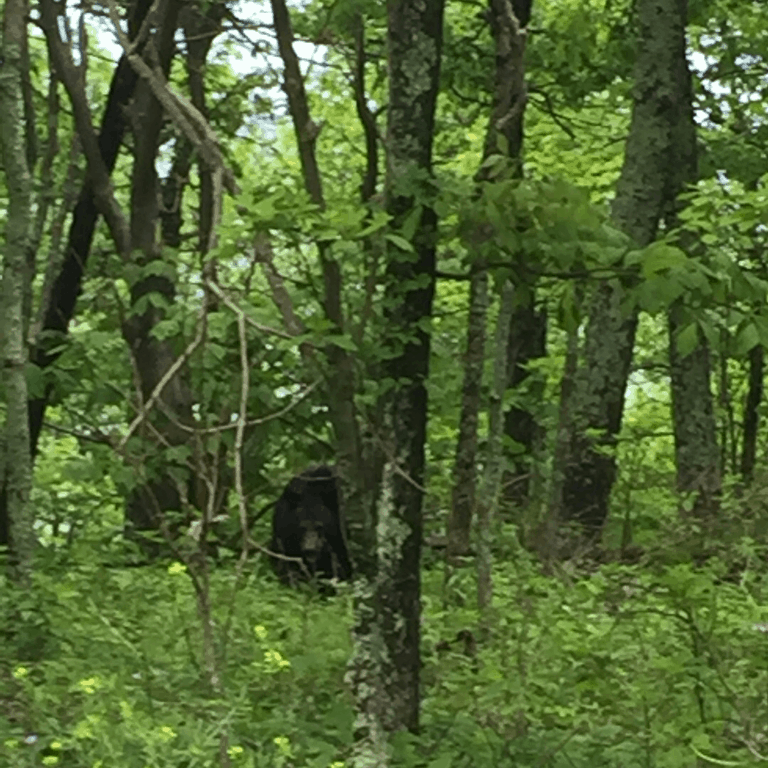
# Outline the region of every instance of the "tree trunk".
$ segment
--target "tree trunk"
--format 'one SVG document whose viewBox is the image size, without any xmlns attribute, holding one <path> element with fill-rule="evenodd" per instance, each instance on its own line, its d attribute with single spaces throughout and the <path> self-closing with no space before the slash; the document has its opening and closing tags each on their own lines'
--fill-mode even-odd
<svg viewBox="0 0 768 768">
<path fill-rule="evenodd" d="M 558 540 L 559 525 L 562 518 L 563 482 L 569 459 L 569 454 L 572 438 L 573 410 L 579 357 L 579 325 L 574 323 L 573 327 L 567 330 L 565 357 L 560 387 L 560 395 L 557 428 L 552 463 L 552 469 L 547 508 L 536 535 L 536 547 L 543 562 L 547 568 L 563 553 L 559 553 Z M 583 303 L 583 285 L 577 284 L 574 293 L 574 302 L 579 314 Z"/>
<path fill-rule="evenodd" d="M 670 308 L 668 315 L 671 395 L 678 492 L 694 494 L 693 510 L 697 517 L 712 522 L 718 510 L 721 484 L 715 412 L 710 382 L 710 358 L 708 344 L 702 333 L 697 329 L 699 345 L 687 355 L 680 355 L 677 337 L 687 316 L 681 299 Z M 669 96 L 674 107 L 673 144 L 670 167 L 671 178 L 667 191 L 665 222 L 669 230 L 679 225 L 678 214 L 684 204 L 677 196 L 698 179 L 698 172 L 692 80 L 686 53 L 687 2 L 678 0 L 671 6 L 668 21 L 674 72 Z M 680 242 L 692 251 L 700 250 L 696 243 Z"/>
<path fill-rule="evenodd" d="M 564 473 L 562 491 L 562 517 L 591 541 L 598 539 L 609 510 L 610 494 L 616 476 L 615 443 L 621 425 L 625 391 L 631 362 L 638 317 L 637 310 L 624 310 L 625 289 L 617 280 L 603 282 L 595 292 L 587 325 L 585 359 L 577 381 L 570 458 Z M 612 208 L 614 224 L 642 248 L 654 240 L 669 188 L 675 148 L 672 135 L 676 122 L 676 107 L 669 95 L 676 92 L 678 76 L 677 53 L 681 30 L 679 0 L 637 0 L 638 38 L 633 111 L 623 164 Z"/>
<path fill-rule="evenodd" d="M 448 522 L 447 558 L 468 553 L 477 479 L 477 427 L 480 408 L 487 301 L 487 275 L 482 274 L 483 265 L 477 262 L 472 279 L 461 414 L 453 475 L 452 507 Z M 490 5 L 490 22 L 496 53 L 493 103 L 484 145 L 483 160 L 497 154 L 506 154 L 513 163 L 512 172 L 518 176 L 522 173 L 523 118 L 527 99 L 524 64 L 525 36 L 524 28 L 530 17 L 531 0 L 493 0 Z M 525 338 L 521 329 L 509 326 L 509 344 L 516 348 L 520 339 Z M 489 169 L 482 164 L 476 176 L 479 183 L 489 180 Z M 520 371 L 524 371 L 523 361 L 520 357 Z M 510 428 L 516 429 L 517 421 Z"/>
<path fill-rule="evenodd" d="M 524 116 L 526 97 L 524 47 L 526 31 L 532 8 L 532 0 L 495 0 L 490 3 L 497 54 L 497 92 L 501 87 L 510 92 L 505 112 L 494 114 L 495 125 L 504 124 L 503 134 L 507 143 L 509 156 L 515 160 L 515 170 L 521 176 L 523 171 Z M 546 314 L 535 309 L 535 286 L 528 286 L 526 304 L 519 306 L 510 321 L 508 344 L 509 373 L 507 386 L 512 389 L 522 384 L 529 375 L 528 362 L 546 356 Z M 504 476 L 504 496 L 508 501 L 521 506 L 527 504 L 529 498 L 531 469 L 535 450 L 541 431 L 532 414 L 526 408 L 512 407 L 505 415 L 505 434 L 519 446 L 512 462 L 512 468 Z"/>
<path fill-rule="evenodd" d="M 749 360 L 748 390 L 744 409 L 743 422 L 743 440 L 741 460 L 741 471 L 742 479 L 745 485 L 751 484 L 754 474 L 759 423 L 759 411 L 763 393 L 764 349 L 762 345 L 758 344 L 750 351 Z"/>
<path fill-rule="evenodd" d="M 325 348 L 327 367 L 324 371 L 327 381 L 329 412 L 335 438 L 336 462 L 344 511 L 349 523 L 353 557 L 361 568 L 372 573 L 375 569 L 375 527 L 371 518 L 372 479 L 377 473 L 363 454 L 355 400 L 357 388 L 357 374 L 352 356 L 342 345 L 331 341 Z M 294 36 L 286 0 L 271 0 L 274 24 L 280 55 L 284 65 L 283 86 L 287 98 L 297 144 L 305 190 L 321 211 L 326 208 L 321 174 L 316 155 L 316 145 L 319 129 L 312 119 L 298 58 L 294 49 Z M 323 276 L 324 292 L 323 306 L 326 318 L 333 324 L 333 335 L 341 336 L 347 332 L 341 293 L 342 277 L 339 263 L 325 242 L 317 242 Z M 358 89 L 363 86 L 358 73 Z"/>
<path fill-rule="evenodd" d="M 710 359 L 708 347 L 703 336 L 699 332 L 699 346 L 687 355 L 680 355 L 676 338 L 686 323 L 680 319 L 685 317 L 683 308 L 677 304 L 669 310 L 669 349 L 672 411 L 678 492 L 694 494 L 693 512 L 696 516 L 711 521 L 718 508 L 721 488 L 720 461 L 712 394 L 710 386 Z"/>
<path fill-rule="evenodd" d="M 452 506 L 447 529 L 447 558 L 452 559 L 457 556 L 469 554 L 472 517 L 475 504 L 477 461 L 477 439 L 478 419 L 481 403 L 481 391 L 485 352 L 485 329 L 488 304 L 488 272 L 479 264 L 470 282 L 469 311 L 460 421 L 453 475 Z"/>
<path fill-rule="evenodd" d="M 420 695 L 420 565 L 424 460 L 428 406 L 426 385 L 430 353 L 429 331 L 435 282 L 435 246 L 437 217 L 433 209 L 424 205 L 412 242 L 414 255 L 389 244 L 385 306 L 386 329 L 393 355 L 385 364 L 388 378 L 396 384 L 385 400 L 385 434 L 393 452 L 386 453 L 378 513 L 378 564 L 380 617 L 385 648 L 384 681 L 389 704 L 384 723 L 386 730 L 418 730 Z M 431 158 L 442 43 L 443 0 L 402 0 L 388 4 L 389 96 L 387 134 L 386 206 L 394 229 L 401 227 L 420 200 L 429 199 L 428 183 L 417 196 L 415 180 L 431 174 Z"/>
<path fill-rule="evenodd" d="M 478 507 L 478 557 L 477 561 L 478 577 L 477 594 L 483 632 L 487 634 L 491 624 L 490 615 L 492 603 L 492 527 L 500 496 L 503 461 L 503 443 L 504 429 L 503 400 L 508 378 L 508 347 L 509 325 L 513 312 L 515 289 L 511 282 L 505 281 L 501 294 L 494 348 L 494 377 L 490 396 L 488 438 L 481 498 Z"/>
<path fill-rule="evenodd" d="M 137 264 L 144 268 L 162 259 L 162 245 L 155 240 L 159 215 L 159 184 L 156 171 L 156 160 L 163 117 L 162 108 L 143 80 L 139 85 L 132 106 L 134 131 L 134 160 L 131 184 L 130 236 L 132 253 L 137 254 Z M 142 407 L 177 359 L 170 341 L 156 338 L 151 331 L 164 315 L 164 310 L 154 302 L 145 299 L 152 294 L 159 294 L 169 305 L 174 300 L 175 286 L 165 271 L 158 269 L 154 273 L 142 277 L 131 286 L 131 307 L 145 306 L 133 313 L 124 324 L 123 334 L 134 358 Z M 159 547 L 142 536 L 142 532 L 158 532 L 168 516 L 182 512 L 183 495 L 187 490 L 181 488 L 161 457 L 152 460 L 153 449 L 140 462 L 143 476 L 126 500 L 126 535 L 139 541 L 147 556 L 157 555 Z M 177 373 L 165 387 L 159 399 L 162 406 L 149 417 L 166 445 L 175 446 L 191 443 L 191 433 L 182 426 L 192 427 L 192 395 L 182 373 Z M 156 32 L 158 53 L 163 73 L 167 76 L 174 51 L 174 38 L 178 22 L 179 2 L 172 0 L 165 7 L 165 13 Z M 147 451 L 154 447 L 148 438 Z M 189 475 L 189 467 L 182 471 Z"/>
<path fill-rule="evenodd" d="M 386 377 L 392 382 L 392 389 L 384 396 L 382 437 L 384 465 L 377 509 L 377 572 L 374 588 L 362 588 L 358 591 L 355 658 L 351 661 L 357 716 L 353 765 L 387 765 L 387 758 L 382 753 L 382 733 L 406 729 L 416 732 L 419 724 L 420 690 L 420 564 L 427 405 L 426 383 L 430 351 L 429 329 L 435 280 L 435 244 L 437 219 L 435 211 L 422 201 L 429 200 L 435 107 L 438 93 L 442 42 L 443 0 L 394 0 L 388 4 L 388 33 L 389 93 L 387 132 L 386 206 L 396 232 L 418 204 L 422 213 L 411 241 L 412 253 L 389 243 L 385 305 L 387 343 L 390 353 L 384 364 Z M 379 649 L 373 658 L 365 657 L 366 651 Z"/>
<path fill-rule="evenodd" d="M 546 341 L 547 323 L 546 312 L 535 308 L 535 294 L 531 291 L 524 304 L 514 311 L 509 324 L 508 345 L 508 390 L 519 387 L 532 376 L 527 364 L 546 355 Z M 505 414 L 504 432 L 516 445 L 512 461 L 512 468 L 504 474 L 504 499 L 519 507 L 525 507 L 530 499 L 530 494 L 534 454 L 541 437 L 541 427 L 527 408 L 513 405 Z M 538 390 L 542 390 L 542 383 L 538 381 Z"/>
<path fill-rule="evenodd" d="M 92 181 L 87 176 L 73 213 L 61 269 L 53 282 L 47 306 L 42 308 L 42 320 L 41 331 L 30 355 L 31 362 L 42 369 L 51 366 L 61 353 L 60 335 L 65 335 L 73 315 L 99 214 L 95 202 Z M 127 125 L 125 110 L 131 99 L 138 78 L 124 55 L 118 63 L 111 83 L 98 140 L 99 149 L 105 167 L 110 174 L 113 170 Z M 30 450 L 34 459 L 46 409 L 53 390 L 49 384 L 41 397 L 30 398 L 28 405 L 30 441 Z M 129 36 L 134 39 L 151 5 L 151 0 L 138 0 L 129 23 Z M 7 488 L 4 482 L 0 490 L 0 546 L 8 546 Z"/>
<path fill-rule="evenodd" d="M 3 11 L 3 61 L 0 67 L 0 108 L 3 118 L 0 122 L 0 137 L 3 166 L 8 197 L 2 284 L 2 325 L 0 329 L 0 355 L 2 362 L 0 373 L 5 396 L 6 414 L 2 448 L 2 477 L 8 497 L 2 543 L 9 545 L 11 576 L 22 586 L 31 587 L 35 544 L 34 519 L 30 501 L 32 478 L 28 414 L 28 398 L 26 377 L 27 351 L 25 336 L 24 300 L 29 274 L 27 263 L 32 222 L 31 181 L 27 160 L 22 85 L 22 57 L 26 36 L 26 0 L 6 0 Z"/>
<path fill-rule="evenodd" d="M 73 315 L 77 298 L 79 294 L 99 213 L 96 206 L 92 182 L 87 176 L 72 216 L 61 272 L 54 282 L 49 303 L 44 315 L 41 336 L 53 339 L 53 343 L 42 338 L 32 350 L 32 362 L 41 368 L 46 368 L 53 364 L 61 352 L 60 334 L 66 334 Z M 98 140 L 100 153 L 107 172 L 113 171 L 127 126 L 126 110 L 132 98 L 138 78 L 124 55 L 118 63 L 111 83 Z M 30 431 L 32 449 L 35 453 L 46 406 L 52 392 L 49 387 L 44 396 L 30 401 Z M 129 22 L 129 36 L 133 39 L 138 32 L 151 5 L 151 0 L 139 0 Z"/>
<path fill-rule="evenodd" d="M 562 498 L 560 506 L 563 522 L 576 525 L 590 542 L 598 539 L 608 513 L 611 490 L 616 476 L 615 441 L 621 425 L 625 390 L 630 366 L 638 316 L 633 310 L 628 318 L 622 309 L 623 291 L 617 284 L 603 283 L 598 287 L 590 311 L 586 337 L 585 361 L 577 376 L 577 390 L 574 397 L 574 426 L 561 488 Z M 597 434 L 589 434 L 587 430 L 594 430 Z"/>
<path fill-rule="evenodd" d="M 723 351 L 719 356 L 719 377 L 717 392 L 717 398 L 722 414 L 721 424 L 719 430 L 719 451 L 720 455 L 719 468 L 721 477 L 736 472 L 738 439 L 733 405 L 729 367 L 730 358 L 727 351 L 730 337 L 727 329 L 722 329 L 720 336 L 721 347 Z M 702 341 L 701 334 L 698 341 Z"/>
</svg>

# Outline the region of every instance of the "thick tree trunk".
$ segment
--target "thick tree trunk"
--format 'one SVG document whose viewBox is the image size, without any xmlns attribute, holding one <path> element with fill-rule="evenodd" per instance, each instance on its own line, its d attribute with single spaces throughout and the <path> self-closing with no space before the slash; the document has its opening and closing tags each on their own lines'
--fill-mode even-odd
<svg viewBox="0 0 768 768">
<path fill-rule="evenodd" d="M 387 765 L 382 733 L 406 729 L 415 732 L 419 724 L 420 690 L 420 564 L 427 405 L 426 383 L 430 350 L 429 324 L 434 296 L 436 213 L 421 201 L 428 200 L 436 99 L 438 91 L 442 42 L 443 0 L 394 0 L 388 4 L 388 34 L 389 92 L 387 135 L 386 205 L 396 231 L 419 204 L 421 217 L 411 240 L 413 253 L 389 244 L 385 306 L 386 331 L 390 355 L 383 366 L 393 388 L 384 396 L 382 436 L 384 465 L 377 509 L 377 574 L 373 585 L 366 577 L 356 595 L 355 655 L 350 664 L 357 714 L 353 765 Z M 418 195 L 416 184 L 424 185 Z"/>
<path fill-rule="evenodd" d="M 26 36 L 26 0 L 6 0 L 3 11 L 3 61 L 0 67 L 0 139 L 5 180 L 8 196 L 2 280 L 2 325 L 0 329 L 0 374 L 5 397 L 6 413 L 2 443 L 2 477 L 7 498 L 2 544 L 9 545 L 11 576 L 22 586 L 31 587 L 35 544 L 34 521 L 30 500 L 32 477 L 28 414 L 28 399 L 26 377 L 27 351 L 25 336 L 24 298 L 28 288 L 29 271 L 27 264 L 32 222 L 31 207 L 31 180 L 27 160 L 22 85 L 22 65 Z"/>
<path fill-rule="evenodd" d="M 750 351 L 749 360 L 748 390 L 744 409 L 743 422 L 743 440 L 741 460 L 741 473 L 743 482 L 747 485 L 751 483 L 754 476 L 759 422 L 759 411 L 763 393 L 764 355 L 764 347 L 759 343 Z"/>
<path fill-rule="evenodd" d="M 623 308 L 625 292 L 619 281 L 605 281 L 595 292 L 587 327 L 585 360 L 577 379 L 572 445 L 563 480 L 561 509 L 564 521 L 573 524 L 592 541 L 598 538 L 609 510 L 610 496 L 616 473 L 615 443 L 621 424 L 625 391 L 631 362 L 637 322 L 637 311 Z M 640 247 L 653 242 L 668 194 L 675 149 L 673 138 L 677 107 L 672 98 L 678 87 L 677 51 L 682 32 L 679 0 L 638 0 L 638 49 L 635 70 L 634 105 L 623 165 L 612 209 L 613 222 Z"/>
<path fill-rule="evenodd" d="M 615 457 L 612 453 L 621 424 L 625 390 L 630 367 L 638 315 L 634 312 L 627 318 L 622 308 L 624 292 L 616 283 L 604 283 L 598 287 L 591 306 L 586 338 L 585 360 L 582 369 L 578 372 L 573 412 L 575 422 L 561 487 L 562 497 L 560 508 L 564 521 L 577 525 L 589 540 L 598 539 L 609 508 L 610 496 L 616 473 Z M 595 430 L 597 434 L 589 434 L 587 430 Z"/>
<path fill-rule="evenodd" d="M 378 563 L 380 619 L 385 650 L 383 678 L 388 701 L 384 725 L 386 730 L 418 729 L 420 697 L 420 566 L 425 445 L 428 407 L 426 386 L 430 352 L 429 324 L 434 293 L 436 213 L 424 205 L 418 227 L 412 239 L 413 255 L 390 244 L 387 274 L 386 329 L 394 355 L 385 364 L 387 376 L 396 385 L 386 398 L 384 431 L 391 450 L 386 454 L 378 514 Z M 398 0 L 388 4 L 388 31 L 389 93 L 387 141 L 386 207 L 397 230 L 418 204 L 414 180 L 431 173 L 434 115 L 438 91 L 442 42 L 443 0 Z M 426 184 L 420 199 L 430 196 Z"/>
<path fill-rule="evenodd" d="M 478 419 L 481 403 L 481 391 L 485 352 L 485 329 L 488 304 L 488 273 L 483 267 L 473 273 L 470 286 L 469 311 L 460 421 L 453 472 L 452 506 L 447 528 L 447 555 L 450 560 L 457 556 L 469 554 L 472 517 L 475 503 L 477 464 L 477 439 Z"/>
</svg>

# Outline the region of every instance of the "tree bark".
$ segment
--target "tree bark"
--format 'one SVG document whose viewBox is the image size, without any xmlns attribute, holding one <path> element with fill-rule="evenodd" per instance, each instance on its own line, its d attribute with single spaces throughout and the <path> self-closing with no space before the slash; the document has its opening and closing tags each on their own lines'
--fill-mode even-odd
<svg viewBox="0 0 768 768">
<path fill-rule="evenodd" d="M 480 407 L 487 304 L 487 275 L 482 274 L 484 264 L 479 260 L 474 266 L 470 295 L 470 306 L 459 431 L 453 474 L 452 507 L 447 526 L 448 532 L 447 557 L 469 553 L 471 529 L 477 479 L 477 429 Z M 493 102 L 484 144 L 483 161 L 494 155 L 505 154 L 511 161 L 513 175 L 522 175 L 523 118 L 527 96 L 524 65 L 525 27 L 530 16 L 531 0 L 494 0 L 490 4 L 489 19 L 494 40 L 496 56 Z M 516 347 L 525 336 L 523 330 L 509 326 L 509 345 Z M 488 167 L 483 164 L 475 176 L 479 184 L 490 180 Z M 520 370 L 525 371 L 521 357 Z"/>
<path fill-rule="evenodd" d="M 2 544 L 8 544 L 12 578 L 23 587 L 31 587 L 35 546 L 34 519 L 30 501 L 32 477 L 28 414 L 28 398 L 26 378 L 27 350 L 25 338 L 24 300 L 29 276 L 28 261 L 32 220 L 30 172 L 28 168 L 22 85 L 23 54 L 26 44 L 26 21 L 27 9 L 25 0 L 6 0 L 3 11 L 3 34 L 2 63 L 0 67 L 0 108 L 3 118 L 0 122 L 0 138 L 8 201 L 2 281 L 2 325 L 0 331 L 1 376 L 6 402 L 6 413 L 1 458 L 3 463 L 2 474 L 7 502 Z"/>
<path fill-rule="evenodd" d="M 741 471 L 742 479 L 745 485 L 751 484 L 754 474 L 759 423 L 759 411 L 763 393 L 764 355 L 764 347 L 759 343 L 750 351 L 749 360 L 748 390 L 744 409 L 743 422 L 743 440 L 741 460 Z"/>
<path fill-rule="evenodd" d="M 72 216 L 63 262 L 49 293 L 47 306 L 42 308 L 41 330 L 30 353 L 31 363 L 45 370 L 56 361 L 61 353 L 61 336 L 66 335 L 80 290 L 99 213 L 96 205 L 92 180 L 88 176 L 84 183 Z M 111 83 L 98 140 L 98 146 L 104 166 L 110 174 L 113 170 L 127 125 L 125 112 L 138 79 L 123 55 L 118 63 Z M 37 452 L 37 447 L 47 405 L 53 392 L 53 386 L 48 384 L 42 396 L 31 398 L 28 403 L 30 448 L 33 459 Z M 134 39 L 151 5 L 151 0 L 138 0 L 129 23 L 129 36 Z M 7 488 L 3 482 L 0 492 L 0 546 L 8 544 Z"/>
<path fill-rule="evenodd" d="M 385 308 L 388 355 L 383 367 L 392 389 L 384 396 L 382 434 L 384 464 L 377 508 L 377 573 L 373 585 L 366 577 L 356 599 L 355 655 L 350 665 L 357 712 L 353 765 L 387 765 L 382 749 L 382 732 L 418 729 L 420 698 L 420 565 L 427 402 L 426 384 L 430 350 L 429 328 L 435 280 L 436 212 L 423 201 L 429 200 L 435 107 L 438 93 L 442 42 L 443 0 L 392 0 L 388 5 L 388 30 L 389 96 L 386 146 L 387 152 L 385 199 L 395 232 L 418 204 L 422 212 L 411 241 L 412 253 L 388 243 Z"/>
<path fill-rule="evenodd" d="M 355 400 L 357 388 L 357 374 L 352 356 L 342 345 L 330 341 L 325 348 L 327 363 L 326 371 L 329 411 L 335 437 L 336 459 L 344 510 L 349 525 L 353 556 L 359 566 L 372 572 L 375 568 L 374 553 L 374 528 L 369 500 L 373 490 L 371 486 L 372 473 L 363 454 Z M 285 0 L 271 0 L 273 19 L 280 55 L 284 66 L 283 89 L 286 94 L 294 129 L 306 192 L 321 211 L 325 210 L 322 177 L 316 156 L 316 143 L 320 129 L 312 120 L 298 58 L 293 48 L 294 38 L 289 12 Z M 319 241 L 317 245 L 323 274 L 324 294 L 323 306 L 326 318 L 333 324 L 333 335 L 341 336 L 349 332 L 344 314 L 341 294 L 342 276 L 339 263 L 332 253 L 328 243 Z"/>
<path fill-rule="evenodd" d="M 378 514 L 378 549 L 380 618 L 385 649 L 384 680 L 389 704 L 384 728 L 418 730 L 420 697 L 420 565 L 425 445 L 428 407 L 426 385 L 430 352 L 429 330 L 435 283 L 435 247 L 437 216 L 433 209 L 422 204 L 421 218 L 412 240 L 414 255 L 389 244 L 385 320 L 393 356 L 386 362 L 386 373 L 394 388 L 386 398 L 384 431 L 391 450 L 386 456 Z M 431 175 L 435 107 L 438 93 L 442 43 L 443 0 L 393 0 L 388 5 L 388 31 L 389 95 L 387 137 L 386 207 L 395 229 L 401 226 L 420 200 L 430 199 L 426 183 L 417 199 L 417 180 Z"/>
<path fill-rule="evenodd" d="M 536 548 L 547 570 L 560 554 L 558 543 L 559 524 L 562 518 L 563 483 L 570 456 L 571 432 L 579 356 L 579 324 L 575 323 L 567 331 L 566 349 L 561 380 L 557 427 L 552 462 L 552 468 L 547 508 L 536 535 Z M 577 284 L 574 290 L 574 303 L 579 315 L 583 302 L 583 286 Z"/>
<path fill-rule="evenodd" d="M 478 556 L 477 563 L 478 575 L 477 590 L 478 606 L 481 616 L 481 628 L 486 635 L 491 627 L 490 615 L 492 604 L 492 537 L 493 523 L 500 496 L 503 461 L 503 444 L 504 426 L 503 403 L 504 393 L 507 387 L 508 367 L 508 332 L 515 296 L 515 289 L 511 282 L 506 281 L 502 289 L 494 349 L 494 377 L 491 389 L 487 448 L 481 498 L 478 507 Z"/>
<path fill-rule="evenodd" d="M 677 475 L 678 492 L 694 494 L 693 513 L 707 522 L 713 522 L 719 507 L 721 480 L 714 403 L 710 383 L 710 358 L 707 340 L 697 327 L 699 345 L 687 355 L 680 355 L 677 338 L 686 317 L 683 300 L 679 300 L 670 308 L 668 316 L 671 396 Z M 674 71 L 670 95 L 674 108 L 675 121 L 672 133 L 673 150 L 670 167 L 671 176 L 667 193 L 665 222 L 668 229 L 673 229 L 679 225 L 678 215 L 685 203 L 678 200 L 679 194 L 698 180 L 698 172 L 692 79 L 686 54 L 687 0 L 677 0 L 670 10 L 668 21 Z M 688 243 L 682 240 L 680 244 L 692 252 L 701 250 L 696 243 Z"/>
<path fill-rule="evenodd" d="M 670 310 L 668 315 L 671 396 L 678 492 L 693 495 L 693 514 L 705 521 L 712 522 L 718 508 L 721 488 L 720 455 L 717 439 L 713 397 L 710 385 L 710 358 L 708 346 L 700 331 L 698 347 L 684 356 L 678 349 L 677 336 L 687 323 L 685 309 L 677 303 Z"/>
<path fill-rule="evenodd" d="M 616 474 L 615 446 L 622 419 L 625 391 L 631 362 L 638 317 L 637 309 L 624 310 L 625 288 L 616 280 L 602 282 L 595 291 L 586 332 L 585 361 L 578 375 L 569 461 L 564 471 L 561 507 L 564 521 L 572 524 L 592 542 L 598 539 L 609 510 L 610 495 Z M 613 223 L 639 247 L 646 246 L 654 240 L 668 192 L 675 148 L 672 134 L 676 123 L 676 105 L 673 100 L 679 75 L 676 56 L 681 31 L 679 0 L 638 0 L 638 45 L 635 72 L 634 102 L 624 161 L 612 207 Z"/>
<path fill-rule="evenodd" d="M 546 344 L 547 322 L 546 312 L 535 307 L 535 294 L 531 290 L 525 304 L 514 310 L 509 324 L 508 345 L 508 389 L 516 389 L 525 383 L 532 375 L 528 367 L 529 363 L 546 356 Z M 514 406 L 505 413 L 504 432 L 516 445 L 511 468 L 504 476 L 504 499 L 519 507 L 523 507 L 529 503 L 534 454 L 542 436 L 542 429 L 531 412 L 525 407 Z M 542 389 L 542 383 L 537 381 L 538 389 Z"/>
<path fill-rule="evenodd" d="M 475 506 L 477 463 L 477 441 L 478 420 L 481 404 L 483 370 L 485 358 L 485 330 L 488 305 L 488 272 L 481 263 L 472 276 L 470 286 L 468 323 L 460 420 L 453 474 L 452 505 L 447 528 L 447 557 L 451 559 L 470 553 L 471 524 Z"/>
<path fill-rule="evenodd" d="M 164 111 L 146 81 L 140 81 L 131 109 L 131 123 L 134 129 L 134 156 L 130 202 L 130 234 L 131 250 L 143 272 L 154 262 L 162 261 L 162 245 L 156 240 L 159 218 L 159 183 L 156 170 L 156 160 Z M 158 294 L 170 305 L 175 298 L 175 285 L 166 270 L 157 269 L 133 283 L 130 290 L 133 312 L 123 325 L 123 334 L 134 359 L 142 405 L 146 402 L 177 359 L 169 340 L 155 338 L 151 331 L 166 313 L 156 301 L 146 301 L 151 294 Z M 140 462 L 143 470 L 149 469 L 126 499 L 126 534 L 138 541 L 147 555 L 155 556 L 160 549 L 140 534 L 158 531 L 169 515 L 182 512 L 183 492 L 161 458 L 153 458 L 152 439 L 146 443 L 147 454 Z M 192 396 L 183 372 L 178 372 L 165 387 L 159 399 L 162 407 L 149 418 L 166 445 L 175 446 L 191 444 Z M 171 0 L 164 7 L 164 14 L 148 45 L 155 46 L 161 70 L 167 78 L 174 51 L 174 38 L 178 24 L 179 2 Z"/>
<path fill-rule="evenodd" d="M 496 0 L 490 4 L 494 19 L 492 23 L 497 49 L 497 88 L 506 87 L 510 92 L 506 115 L 497 115 L 495 119 L 504 125 L 503 134 L 507 144 L 509 156 L 514 159 L 516 173 L 523 175 L 524 114 L 526 97 L 524 43 L 532 8 L 532 0 Z M 518 307 L 510 321 L 508 344 L 509 373 L 507 387 L 513 389 L 521 385 L 529 376 L 528 362 L 546 356 L 546 312 L 536 310 L 536 298 L 535 285 L 528 286 L 526 303 Z M 504 495 L 507 501 L 523 507 L 529 501 L 532 460 L 542 431 L 532 414 L 526 408 L 512 407 L 505 414 L 505 434 L 520 447 L 512 460 L 512 468 L 504 476 Z M 515 35 L 515 27 L 521 39 L 516 44 L 512 39 L 505 45 L 501 43 L 503 35 Z M 517 25 L 511 25 L 508 9 L 510 5 Z"/>
</svg>

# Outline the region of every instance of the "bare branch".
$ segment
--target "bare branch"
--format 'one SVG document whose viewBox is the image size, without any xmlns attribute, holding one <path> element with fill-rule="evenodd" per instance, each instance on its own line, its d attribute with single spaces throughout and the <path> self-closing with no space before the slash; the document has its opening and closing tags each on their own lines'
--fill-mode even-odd
<svg viewBox="0 0 768 768">
<path fill-rule="evenodd" d="M 184 351 L 167 370 L 158 383 L 123 437 L 118 444 L 118 450 L 122 450 L 128 441 L 148 415 L 151 409 L 161 396 L 165 388 L 187 361 L 202 342 L 204 337 L 206 307 L 203 304 L 198 322 L 198 331 L 196 336 L 188 345 Z"/>
<path fill-rule="evenodd" d="M 363 202 L 368 202 L 376 192 L 378 172 L 378 141 L 376 119 L 374 115 L 368 107 L 365 86 L 365 66 L 367 62 L 367 56 L 365 48 L 365 29 L 362 14 L 357 12 L 354 23 L 355 58 L 353 78 L 353 88 L 357 112 L 364 131 L 366 146 L 366 170 L 361 187 L 361 195 Z"/>
<path fill-rule="evenodd" d="M 51 59 L 59 77 L 67 90 L 72 106 L 76 126 L 87 161 L 89 174 L 92 180 L 94 200 L 105 219 L 118 251 L 124 258 L 130 250 L 130 232 L 127 221 L 115 197 L 110 178 L 99 149 L 97 135 L 92 122 L 90 110 L 80 74 L 72 58 L 71 47 L 61 39 L 58 24 L 60 8 L 54 0 L 40 0 L 40 25 L 45 35 Z"/>
<path fill-rule="evenodd" d="M 211 170 L 221 169 L 224 186 L 233 195 L 237 195 L 240 191 L 232 172 L 226 165 L 213 130 L 197 108 L 184 97 L 171 89 L 160 69 L 156 64 L 152 67 L 134 51 L 128 37 L 122 29 L 118 10 L 114 0 L 108 0 L 109 12 L 119 41 L 124 51 L 127 60 L 136 73 L 147 82 L 153 94 L 174 123 L 189 141 L 193 144 L 203 160 Z"/>
</svg>

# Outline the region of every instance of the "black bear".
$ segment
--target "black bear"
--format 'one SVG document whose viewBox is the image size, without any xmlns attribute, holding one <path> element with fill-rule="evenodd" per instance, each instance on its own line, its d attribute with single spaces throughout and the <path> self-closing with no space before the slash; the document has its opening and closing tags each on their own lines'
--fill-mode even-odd
<svg viewBox="0 0 768 768">
<path fill-rule="evenodd" d="M 352 577 L 352 568 L 342 527 L 337 480 L 333 469 L 326 465 L 305 470 L 290 481 L 275 505 L 272 524 L 272 536 L 269 548 L 272 553 L 298 559 L 293 561 L 278 557 L 271 558 L 275 572 L 284 583 L 294 586 L 298 581 L 318 578 L 348 580 Z"/>
</svg>

